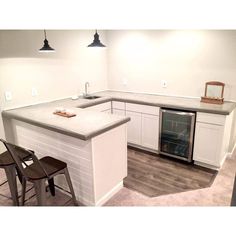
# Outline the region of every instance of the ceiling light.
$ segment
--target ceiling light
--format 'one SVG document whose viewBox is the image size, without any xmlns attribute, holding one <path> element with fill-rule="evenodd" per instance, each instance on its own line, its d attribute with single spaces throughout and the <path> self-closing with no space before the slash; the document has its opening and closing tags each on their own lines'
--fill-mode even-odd
<svg viewBox="0 0 236 236">
<path fill-rule="evenodd" d="M 51 47 L 50 46 L 48 42 L 46 34 L 46 30 L 44 30 L 44 32 L 45 38 L 43 47 L 40 49 L 39 48 L 39 52 L 55 52 L 55 50 Z"/>
<path fill-rule="evenodd" d="M 94 35 L 94 39 L 92 43 L 87 46 L 89 47 L 107 47 L 105 45 L 100 42 L 98 32 L 97 34 L 97 29 L 96 32 Z"/>
</svg>

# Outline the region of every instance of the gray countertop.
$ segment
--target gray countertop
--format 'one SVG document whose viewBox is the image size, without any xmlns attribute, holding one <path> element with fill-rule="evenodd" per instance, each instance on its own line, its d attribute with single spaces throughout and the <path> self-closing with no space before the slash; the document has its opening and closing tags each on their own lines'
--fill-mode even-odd
<svg viewBox="0 0 236 236">
<path fill-rule="evenodd" d="M 3 117 L 12 118 L 19 120 L 51 130 L 78 138 L 83 140 L 87 140 L 129 121 L 130 118 L 122 116 L 82 109 L 87 107 L 105 102 L 114 100 L 155 106 L 187 110 L 226 115 L 230 114 L 236 107 L 236 103 L 230 102 L 226 102 L 222 105 L 216 105 L 204 103 L 201 103 L 199 99 L 186 98 L 162 96 L 146 94 L 112 91 L 97 92 L 95 94 L 102 97 L 94 100 L 81 99 L 73 100 L 69 98 L 46 103 L 8 110 L 2 112 Z M 63 107 L 74 110 L 77 116 L 70 118 L 61 117 L 53 114 L 56 107 Z"/>
<path fill-rule="evenodd" d="M 37 105 L 35 105 L 9 110 L 2 112 L 3 117 L 10 118 L 18 120 L 34 125 L 54 131 L 84 140 L 87 140 L 92 138 L 109 130 L 128 122 L 130 118 L 122 116 L 116 115 L 111 115 L 107 113 L 101 112 L 92 111 L 76 107 L 82 107 L 93 104 L 98 103 L 93 101 L 88 102 L 88 100 L 82 99 L 75 100 L 65 99 L 56 101 Z M 63 117 L 53 114 L 56 107 L 62 107 L 73 110 L 77 116 L 69 118 Z M 99 99 L 99 103 L 109 100 L 111 99 Z"/>
<path fill-rule="evenodd" d="M 128 92 L 108 91 L 110 90 L 102 92 L 100 92 L 96 93 L 96 95 L 104 97 L 111 98 L 112 100 L 128 102 L 136 103 L 140 104 L 156 106 L 168 108 L 178 109 L 182 109 L 192 111 L 196 111 L 215 114 L 228 115 L 236 108 L 236 103 L 232 102 L 229 102 L 225 101 L 223 105 L 203 103 L 199 101 L 201 100 L 200 99 L 194 98 L 186 98 L 166 96 L 147 94 L 136 93 Z"/>
</svg>

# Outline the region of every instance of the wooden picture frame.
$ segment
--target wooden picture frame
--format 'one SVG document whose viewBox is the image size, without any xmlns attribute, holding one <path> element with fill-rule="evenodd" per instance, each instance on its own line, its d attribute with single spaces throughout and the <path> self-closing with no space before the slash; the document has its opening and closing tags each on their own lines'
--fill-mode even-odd
<svg viewBox="0 0 236 236">
<path fill-rule="evenodd" d="M 201 102 L 207 103 L 218 104 L 223 104 L 224 102 L 224 97 L 223 99 L 224 91 L 225 84 L 221 82 L 217 81 L 210 81 L 205 84 L 205 94 L 202 98 L 201 96 Z M 210 92 L 210 87 L 211 88 L 211 91 L 214 87 L 217 94 L 218 95 L 212 95 Z"/>
</svg>

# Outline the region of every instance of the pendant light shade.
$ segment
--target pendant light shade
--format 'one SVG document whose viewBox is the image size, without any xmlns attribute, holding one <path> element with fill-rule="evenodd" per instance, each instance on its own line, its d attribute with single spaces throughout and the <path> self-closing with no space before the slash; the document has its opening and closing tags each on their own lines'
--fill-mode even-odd
<svg viewBox="0 0 236 236">
<path fill-rule="evenodd" d="M 105 45 L 100 42 L 98 32 L 97 34 L 97 29 L 96 32 L 94 35 L 94 39 L 92 43 L 87 46 L 89 47 L 107 47 Z"/>
<path fill-rule="evenodd" d="M 44 34 L 45 38 L 43 47 L 40 49 L 39 48 L 39 52 L 55 52 L 55 50 L 51 47 L 50 46 L 48 42 L 46 34 L 46 30 L 44 30 Z"/>
</svg>

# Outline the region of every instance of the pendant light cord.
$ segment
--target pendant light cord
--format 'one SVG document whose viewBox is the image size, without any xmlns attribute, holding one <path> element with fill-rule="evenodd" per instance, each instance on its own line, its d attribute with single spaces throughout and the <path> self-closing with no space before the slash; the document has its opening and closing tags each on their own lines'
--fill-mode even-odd
<svg viewBox="0 0 236 236">
<path fill-rule="evenodd" d="M 45 39 L 47 39 L 46 32 L 46 30 L 44 30 Z"/>
</svg>

